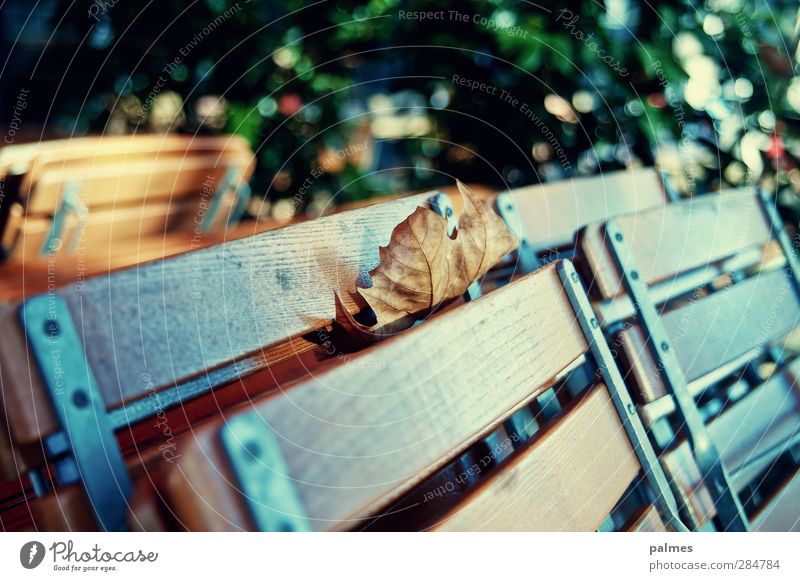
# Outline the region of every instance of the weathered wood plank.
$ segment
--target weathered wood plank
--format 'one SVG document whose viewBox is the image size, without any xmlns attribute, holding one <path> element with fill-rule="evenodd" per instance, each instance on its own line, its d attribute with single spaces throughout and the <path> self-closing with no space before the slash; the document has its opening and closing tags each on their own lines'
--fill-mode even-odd
<svg viewBox="0 0 800 581">
<path fill-rule="evenodd" d="M 625 238 L 626 244 L 643 278 L 651 285 L 680 273 L 724 259 L 744 249 L 767 244 L 770 239 L 770 229 L 757 195 L 752 190 L 740 189 L 705 195 L 690 201 L 672 204 L 650 211 L 618 217 L 616 220 Z M 602 224 L 592 224 L 585 229 L 580 244 L 587 264 L 593 276 L 592 286 L 604 300 L 612 298 L 624 291 L 616 266 L 604 239 L 605 231 Z"/>
<path fill-rule="evenodd" d="M 286 355 L 277 344 L 328 325 L 335 316 L 334 292 L 338 292 L 352 313 L 363 307 L 354 301 L 355 287 L 379 261 L 378 247 L 388 242 L 393 227 L 429 199 L 425 193 L 283 228 L 84 281 L 56 291 L 68 304 L 82 337 L 83 346 L 104 399 L 109 408 L 147 393 L 140 378 L 147 373 L 153 389 L 170 386 L 224 364 L 258 354 L 262 367 Z M 6 394 L 13 399 L 15 413 L 8 417 L 17 444 L 31 443 L 56 428 L 36 370 L 28 355 L 27 346 L 13 307 L 3 313 L 4 340 L 0 346 L 0 366 Z M 227 381 L 237 379 L 233 371 Z"/>
<path fill-rule="evenodd" d="M 174 200 L 190 196 L 200 198 L 204 183 L 211 184 L 211 191 L 222 182 L 229 168 L 239 168 L 235 183 L 247 182 L 253 166 L 253 156 L 243 151 L 181 158 L 140 156 L 117 163 L 108 163 L 103 158 L 65 163 L 60 161 L 49 164 L 43 169 L 27 201 L 26 210 L 27 215 L 46 215 L 54 213 L 60 204 L 64 185 L 71 182 L 80 183 L 80 199 L 89 208 L 119 204 L 123 205 L 145 201 Z"/>
<path fill-rule="evenodd" d="M 260 414 L 276 434 L 293 479 L 314 529 L 350 529 L 418 484 L 548 386 L 557 374 L 588 349 L 554 267 L 549 267 L 486 296 L 438 316 L 428 322 L 364 352 L 330 371 L 256 404 L 256 409 L 245 413 Z M 218 436 L 224 422 L 217 421 L 176 442 L 181 457 L 173 464 L 162 463 L 154 477 L 163 484 L 159 491 L 182 525 L 192 530 L 250 528 L 239 494 L 232 484 Z"/>
<path fill-rule="evenodd" d="M 662 319 L 671 343 L 672 350 L 688 381 L 694 381 L 757 348 L 790 332 L 800 321 L 800 302 L 783 268 L 760 274 L 706 297 L 692 301 L 682 307 L 666 313 Z M 620 331 L 618 340 L 644 402 L 653 401 L 664 395 L 666 391 L 641 329 L 637 324 Z"/>
<path fill-rule="evenodd" d="M 640 471 L 640 466 L 605 386 L 599 385 L 545 431 L 452 513 L 443 519 L 435 529 L 443 531 L 590 531 L 596 529 L 613 508 Z"/>
<path fill-rule="evenodd" d="M 217 136 L 195 136 L 138 134 L 134 135 L 91 137 L 84 137 L 36 142 L 0 148 L 0 177 L 7 173 L 18 175 L 32 173 L 35 178 L 37 162 L 46 163 L 56 160 L 66 160 L 89 159 L 100 157 L 115 156 L 120 159 L 141 154 L 157 156 L 178 155 L 182 154 L 191 155 L 206 152 L 233 151 L 250 151 L 250 147 L 244 139 L 237 135 Z"/>
<path fill-rule="evenodd" d="M 516 205 L 529 242 L 538 251 L 558 248 L 572 244 L 579 229 L 590 223 L 603 220 L 626 213 L 637 212 L 661 206 L 665 203 L 665 196 L 659 176 L 653 168 L 639 168 L 625 171 L 610 172 L 600 175 L 546 183 L 513 190 L 509 192 Z"/>
</svg>

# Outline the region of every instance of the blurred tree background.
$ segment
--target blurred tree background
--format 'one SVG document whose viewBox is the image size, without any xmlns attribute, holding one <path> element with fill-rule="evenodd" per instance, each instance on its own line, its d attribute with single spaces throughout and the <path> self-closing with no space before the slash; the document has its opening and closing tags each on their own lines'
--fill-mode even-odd
<svg viewBox="0 0 800 581">
<path fill-rule="evenodd" d="M 777 192 L 788 217 L 796 221 L 800 186 L 800 80 L 796 79 L 798 6 L 796 0 L 712 0 L 697 2 L 618 0 L 568 0 L 554 7 L 513 0 L 390 0 L 302 2 L 298 0 L 162 0 L 155 2 L 46 0 L 32 12 L 28 2 L 9 0 L 0 40 L 17 64 L 4 72 L 3 109 L 7 115 L 21 86 L 31 88 L 30 115 L 52 134 L 154 132 L 239 133 L 248 139 L 258 154 L 258 168 L 252 186 L 271 203 L 253 207 L 253 212 L 286 220 L 295 212 L 319 213 L 329 204 L 384 194 L 430 188 L 460 180 L 512 187 L 656 162 L 671 175 L 671 185 L 687 194 L 757 182 Z M 418 10 L 435 14 L 423 20 L 413 16 Z"/>
</svg>

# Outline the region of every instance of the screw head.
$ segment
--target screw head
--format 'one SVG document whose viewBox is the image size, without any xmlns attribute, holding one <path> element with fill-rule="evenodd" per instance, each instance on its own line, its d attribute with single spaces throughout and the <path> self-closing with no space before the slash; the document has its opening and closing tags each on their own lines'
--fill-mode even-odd
<svg viewBox="0 0 800 581">
<path fill-rule="evenodd" d="M 81 389 L 77 389 L 73 394 L 72 401 L 74 405 L 78 408 L 86 408 L 89 404 L 89 397 L 85 390 Z"/>
<path fill-rule="evenodd" d="M 614 237 L 617 242 L 622 242 L 624 238 L 622 233 L 618 233 L 620 232 L 616 233 Z"/>
<path fill-rule="evenodd" d="M 249 440 L 243 444 L 244 449 L 248 452 L 248 459 L 258 459 L 261 454 L 261 448 L 258 443 L 254 440 Z"/>
<path fill-rule="evenodd" d="M 59 336 L 60 332 L 60 326 L 57 320 L 53 319 L 47 319 L 44 324 L 44 330 L 45 334 L 51 337 Z"/>
<path fill-rule="evenodd" d="M 663 352 L 664 350 L 665 352 L 669 350 L 669 344 L 665 341 L 663 341 L 660 346 Z"/>
<path fill-rule="evenodd" d="M 639 279 L 639 275 L 638 271 L 634 270 L 630 272 L 630 276 L 633 280 L 637 280 Z"/>
</svg>

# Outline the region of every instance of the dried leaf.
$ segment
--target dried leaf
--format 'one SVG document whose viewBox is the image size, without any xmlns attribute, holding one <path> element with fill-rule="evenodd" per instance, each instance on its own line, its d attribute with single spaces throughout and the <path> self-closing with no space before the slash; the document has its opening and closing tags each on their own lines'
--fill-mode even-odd
<svg viewBox="0 0 800 581">
<path fill-rule="evenodd" d="M 336 322 L 342 335 L 349 338 L 349 342 L 359 347 L 410 327 L 414 321 L 464 293 L 472 282 L 481 277 L 505 255 L 517 248 L 518 242 L 500 217 L 459 181 L 458 186 L 464 200 L 464 207 L 459 219 L 457 233 L 453 239 L 447 234 L 447 220 L 427 208 L 419 207 L 393 230 L 389 244 L 379 250 L 380 264 L 370 272 L 373 283 L 371 288 L 357 289 L 375 313 L 377 323 L 372 327 L 360 324 L 348 313 L 337 296 Z"/>
</svg>

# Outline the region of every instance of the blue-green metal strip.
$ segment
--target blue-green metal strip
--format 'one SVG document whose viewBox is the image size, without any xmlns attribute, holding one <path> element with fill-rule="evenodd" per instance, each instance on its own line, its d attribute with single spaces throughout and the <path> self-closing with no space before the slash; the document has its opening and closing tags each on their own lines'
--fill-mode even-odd
<svg viewBox="0 0 800 581">
<path fill-rule="evenodd" d="M 221 431 L 220 439 L 229 464 L 235 476 L 256 530 L 264 532 L 297 532 L 310 531 L 309 521 L 300 498 L 293 483 L 279 444 L 271 428 L 257 412 L 251 411 L 231 417 Z"/>
<path fill-rule="evenodd" d="M 665 474 L 620 373 L 614 361 L 599 324 L 594 314 L 582 283 L 571 261 L 566 260 L 558 263 L 558 273 L 584 335 L 588 340 L 591 352 L 643 470 L 655 496 L 656 503 L 668 525 L 677 531 L 688 531 L 687 527 L 683 524 L 678 515 L 678 506 Z"/>
<path fill-rule="evenodd" d="M 627 246 L 623 232 L 615 220 L 606 223 L 606 239 L 647 340 L 647 344 L 668 390 L 674 397 L 677 411 L 689 440 L 695 460 L 714 502 L 723 531 L 749 531 L 749 521 L 746 515 L 716 448 L 711 440 L 702 417 L 688 388 L 688 383 L 671 349 L 670 341 L 657 310 L 650 297 L 647 284 L 639 272 L 632 254 Z"/>
<path fill-rule="evenodd" d="M 131 482 L 107 412 L 66 303 L 62 298 L 54 295 L 41 295 L 24 302 L 19 314 L 28 342 L 51 400 L 53 409 L 59 421 L 94 513 L 102 530 L 117 531 L 126 529 L 127 502 L 132 490 Z"/>
</svg>

